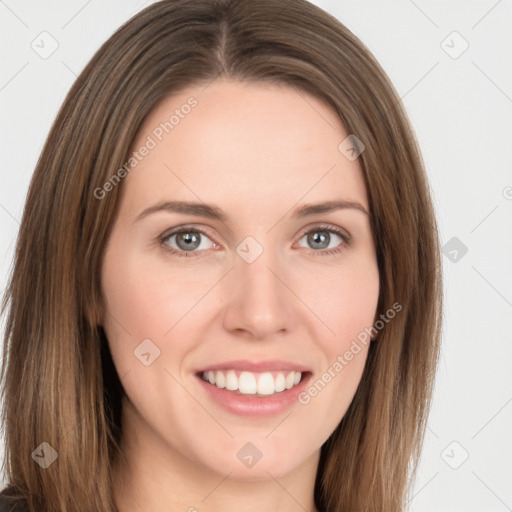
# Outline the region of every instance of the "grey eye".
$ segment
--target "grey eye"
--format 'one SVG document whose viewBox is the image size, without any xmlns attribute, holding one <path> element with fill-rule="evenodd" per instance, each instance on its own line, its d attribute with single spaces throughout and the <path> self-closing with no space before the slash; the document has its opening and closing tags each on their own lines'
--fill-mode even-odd
<svg viewBox="0 0 512 512">
<path fill-rule="evenodd" d="M 305 234 L 301 239 L 302 241 L 305 237 L 309 248 L 316 249 L 326 249 L 336 247 L 339 243 L 333 246 L 329 246 L 332 241 L 336 241 L 336 236 L 341 243 L 343 240 L 341 236 L 328 230 L 322 229 L 315 229 Z"/>
<path fill-rule="evenodd" d="M 199 249 L 206 249 L 211 248 L 206 241 L 210 239 L 207 236 L 199 231 L 195 230 L 184 230 L 168 235 L 165 243 L 174 249 L 190 252 Z"/>
</svg>

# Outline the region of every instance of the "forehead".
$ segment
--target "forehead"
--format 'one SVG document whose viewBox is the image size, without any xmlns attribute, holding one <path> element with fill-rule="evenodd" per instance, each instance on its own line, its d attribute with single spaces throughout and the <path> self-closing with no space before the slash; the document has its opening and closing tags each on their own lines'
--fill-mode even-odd
<svg viewBox="0 0 512 512">
<path fill-rule="evenodd" d="M 275 200 L 292 204 L 307 194 L 308 200 L 340 197 L 357 200 L 367 206 L 366 191 L 359 161 L 349 161 L 337 147 L 349 135 L 335 111 L 320 99 L 287 85 L 260 83 L 247 83 L 218 80 L 208 85 L 195 85 L 164 99 L 150 112 L 140 129 L 133 146 L 134 152 L 146 145 L 151 148 L 133 168 L 124 184 L 130 204 L 137 207 L 174 195 L 219 203 L 224 199 L 251 198 L 254 202 Z"/>
</svg>

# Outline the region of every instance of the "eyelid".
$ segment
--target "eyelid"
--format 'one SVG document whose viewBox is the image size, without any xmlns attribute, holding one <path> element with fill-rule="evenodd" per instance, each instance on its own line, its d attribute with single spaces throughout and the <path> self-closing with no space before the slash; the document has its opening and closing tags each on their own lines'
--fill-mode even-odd
<svg viewBox="0 0 512 512">
<path fill-rule="evenodd" d="M 193 231 L 198 232 L 207 237 L 211 240 L 213 244 L 217 246 L 223 245 L 216 241 L 215 237 L 206 229 L 202 227 L 197 227 L 197 225 L 189 224 L 184 224 L 166 231 L 158 237 L 158 241 L 163 245 L 167 245 L 164 242 L 174 235 L 178 234 L 182 232 Z M 168 251 L 176 253 L 177 251 L 173 248 L 168 247 Z M 189 251 L 188 254 L 190 254 L 193 252 L 205 252 L 203 251 Z M 187 251 L 179 251 L 182 252 L 187 253 Z"/>
<path fill-rule="evenodd" d="M 351 234 L 346 230 L 338 226 L 326 223 L 312 223 L 304 228 L 301 232 L 299 239 L 303 237 L 303 236 L 311 231 L 318 230 L 323 230 L 336 233 L 342 238 L 347 245 L 350 245 L 352 238 Z"/>
<path fill-rule="evenodd" d="M 215 237 L 211 235 L 207 229 L 191 224 L 184 224 L 166 231 L 157 238 L 162 246 L 166 245 L 165 249 L 173 254 L 180 256 L 197 256 L 206 250 L 196 251 L 179 251 L 169 246 L 164 242 L 172 236 L 181 233 L 179 232 L 194 231 L 200 233 L 210 239 L 215 246 L 220 247 L 223 245 L 216 241 Z M 310 232 L 315 230 L 332 232 L 340 236 L 343 242 L 340 246 L 351 247 L 352 236 L 344 229 L 334 225 L 323 223 L 312 223 L 302 229 L 298 241 Z M 317 255 L 329 255 L 341 251 L 340 247 L 332 249 L 316 250 L 310 249 L 310 253 Z"/>
</svg>

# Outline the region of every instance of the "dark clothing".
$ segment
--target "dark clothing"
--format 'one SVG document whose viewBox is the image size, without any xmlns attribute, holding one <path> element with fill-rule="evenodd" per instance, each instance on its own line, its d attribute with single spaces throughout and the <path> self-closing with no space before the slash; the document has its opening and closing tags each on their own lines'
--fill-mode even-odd
<svg viewBox="0 0 512 512">
<path fill-rule="evenodd" d="M 0 492 L 0 512 L 28 512 L 29 510 L 25 499 L 23 498 L 16 497 L 11 489 L 7 487 Z"/>
</svg>

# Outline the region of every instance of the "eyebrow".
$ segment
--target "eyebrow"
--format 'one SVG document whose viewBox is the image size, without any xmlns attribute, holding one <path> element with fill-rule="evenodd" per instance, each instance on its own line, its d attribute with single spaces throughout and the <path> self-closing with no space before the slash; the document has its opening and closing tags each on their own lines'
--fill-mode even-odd
<svg viewBox="0 0 512 512">
<path fill-rule="evenodd" d="M 203 203 L 179 201 L 162 201 L 145 209 L 135 218 L 134 223 L 156 212 L 165 211 L 200 216 L 209 218 L 225 222 L 227 221 L 227 215 L 219 207 Z M 354 209 L 370 215 L 368 211 L 358 202 L 345 200 L 334 200 L 312 204 L 306 204 L 292 211 L 292 217 L 301 218 L 317 214 L 330 212 L 341 209 Z"/>
<path fill-rule="evenodd" d="M 321 213 L 325 213 L 341 209 L 356 209 L 368 215 L 370 215 L 368 211 L 358 202 L 345 200 L 334 200 L 331 201 L 313 204 L 306 204 L 293 211 L 293 216 L 299 218 L 306 216 L 309 216 Z"/>
</svg>

